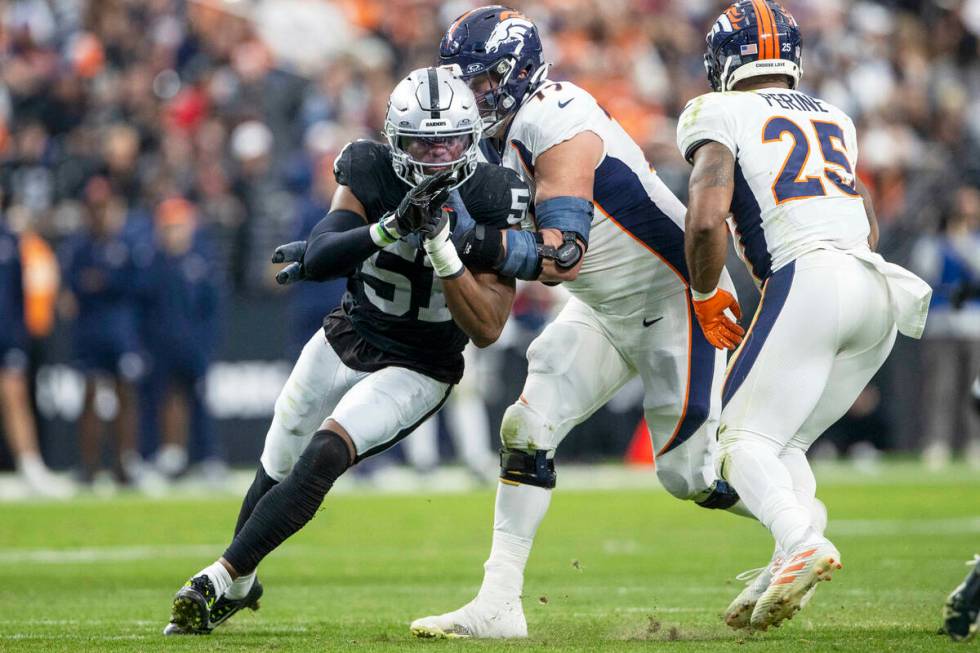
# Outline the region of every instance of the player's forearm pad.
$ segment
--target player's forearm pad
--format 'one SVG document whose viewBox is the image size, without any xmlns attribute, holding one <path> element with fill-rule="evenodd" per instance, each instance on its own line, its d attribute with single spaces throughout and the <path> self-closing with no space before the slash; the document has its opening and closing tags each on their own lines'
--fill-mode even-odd
<svg viewBox="0 0 980 653">
<path fill-rule="evenodd" d="M 476 270 L 497 270 L 503 261 L 504 253 L 500 230 L 478 224 L 463 233 L 456 229 L 453 233 L 452 238 L 461 259 L 466 266 Z"/>
<path fill-rule="evenodd" d="M 507 230 L 506 234 L 507 242 L 505 257 L 496 270 L 503 276 L 512 277 L 524 280 L 535 280 L 540 276 L 542 265 L 537 249 L 537 244 L 533 232 L 527 231 Z"/>
<path fill-rule="evenodd" d="M 535 205 L 535 216 L 538 229 L 550 228 L 565 232 L 575 233 L 587 247 L 589 239 L 591 224 L 594 213 L 593 203 L 582 198 L 567 196 L 560 196 L 551 198 Z"/>
</svg>

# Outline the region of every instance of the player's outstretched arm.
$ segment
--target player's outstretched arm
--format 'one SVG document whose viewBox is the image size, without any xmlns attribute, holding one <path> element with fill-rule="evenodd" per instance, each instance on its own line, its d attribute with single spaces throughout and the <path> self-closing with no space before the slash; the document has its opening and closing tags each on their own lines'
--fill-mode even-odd
<svg viewBox="0 0 980 653">
<path fill-rule="evenodd" d="M 565 243 L 565 233 L 576 232 L 576 241 L 583 254 L 587 246 L 589 225 L 585 221 L 591 221 L 591 213 L 587 216 L 569 215 L 568 210 L 577 211 L 573 202 L 568 200 L 578 199 L 592 206 L 595 169 L 603 156 L 603 142 L 595 132 L 585 131 L 568 140 L 553 146 L 538 156 L 535 163 L 535 200 L 540 234 L 544 245 L 559 248 Z M 572 267 L 563 267 L 554 259 L 543 259 L 540 280 L 546 282 L 558 282 L 574 280 L 578 275 L 582 262 L 582 256 Z M 554 216 L 558 226 L 551 227 L 548 217 L 542 220 L 541 207 L 550 201 L 562 200 L 566 208 L 560 209 Z M 575 229 L 563 228 L 574 225 L 566 220 L 583 222 Z"/>
<path fill-rule="evenodd" d="M 498 339 L 509 315 L 514 299 L 516 283 L 514 279 L 503 277 L 492 271 L 473 272 L 464 266 L 451 237 L 448 211 L 441 211 L 420 230 L 423 236 L 423 245 L 436 274 L 441 279 L 446 302 L 455 322 L 470 338 L 477 347 L 487 347 Z"/>
<path fill-rule="evenodd" d="M 879 229 L 876 214 L 870 192 L 860 179 L 855 176 L 855 187 L 863 199 L 870 230 L 868 241 L 869 246 L 872 251 L 876 251 L 879 239 Z"/>
<path fill-rule="evenodd" d="M 685 252 L 690 278 L 692 299 L 695 312 L 706 338 L 718 349 L 734 349 L 742 339 L 745 331 L 725 314 L 730 309 L 737 320 L 741 317 L 740 308 L 732 295 L 718 286 L 727 254 L 727 228 L 725 222 L 730 211 L 734 189 L 734 156 L 726 146 L 715 142 L 708 142 L 697 149 L 693 155 L 694 168 L 689 183 L 689 203 L 685 227 Z"/>
<path fill-rule="evenodd" d="M 277 282 L 283 285 L 302 280 L 323 281 L 344 276 L 359 263 L 376 251 L 379 246 L 372 237 L 371 229 L 378 225 L 368 225 L 365 209 L 348 187 L 341 185 L 335 192 L 329 212 L 312 230 L 307 240 L 286 244 L 277 248 L 272 258 L 272 263 L 290 263 L 276 274 Z"/>
</svg>

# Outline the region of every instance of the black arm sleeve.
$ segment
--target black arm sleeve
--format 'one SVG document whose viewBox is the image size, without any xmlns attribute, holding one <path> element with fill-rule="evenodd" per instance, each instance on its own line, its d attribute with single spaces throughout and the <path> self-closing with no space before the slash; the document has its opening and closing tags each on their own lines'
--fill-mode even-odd
<svg viewBox="0 0 980 653">
<path fill-rule="evenodd" d="M 365 224 L 364 218 L 355 212 L 343 210 L 329 212 L 313 229 L 308 239 L 303 261 L 307 280 L 322 281 L 347 276 L 360 263 L 379 249 L 370 236 L 370 226 Z"/>
</svg>

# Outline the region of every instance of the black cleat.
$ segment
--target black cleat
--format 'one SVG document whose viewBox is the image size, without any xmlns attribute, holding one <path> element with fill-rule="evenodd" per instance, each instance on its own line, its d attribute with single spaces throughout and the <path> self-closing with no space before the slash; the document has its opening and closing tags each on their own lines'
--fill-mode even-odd
<svg viewBox="0 0 980 653">
<path fill-rule="evenodd" d="M 259 600 L 263 593 L 263 588 L 257 577 L 248 594 L 240 599 L 231 599 L 224 596 L 215 601 L 210 610 L 208 625 L 204 628 L 197 630 L 184 628 L 173 620 L 166 626 L 163 632 L 164 635 L 183 635 L 208 634 L 214 629 L 226 621 L 237 612 L 245 608 L 253 610 L 259 610 Z"/>
<path fill-rule="evenodd" d="M 966 563 L 974 567 L 961 584 L 955 588 L 946 600 L 943 611 L 943 631 L 955 641 L 966 641 L 972 638 L 980 626 L 980 554 L 973 561 Z"/>
<path fill-rule="evenodd" d="M 209 631 L 217 627 L 226 621 L 232 616 L 242 609 L 247 608 L 254 611 L 259 609 L 259 600 L 263 594 L 263 588 L 257 577 L 250 590 L 246 596 L 240 599 L 230 599 L 223 596 L 215 602 L 210 614 Z"/>
<path fill-rule="evenodd" d="M 176 634 L 175 629 L 181 631 L 180 634 L 203 634 L 209 632 L 211 610 L 216 601 L 216 592 L 210 579 L 205 575 L 200 575 L 189 580 L 176 594 L 173 600 L 170 624 L 169 623 L 163 634 Z"/>
</svg>

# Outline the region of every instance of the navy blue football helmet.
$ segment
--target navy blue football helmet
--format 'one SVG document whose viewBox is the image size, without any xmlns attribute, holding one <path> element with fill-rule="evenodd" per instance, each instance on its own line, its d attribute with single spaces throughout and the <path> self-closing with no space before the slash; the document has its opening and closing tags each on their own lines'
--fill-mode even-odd
<svg viewBox="0 0 980 653">
<path fill-rule="evenodd" d="M 738 81 L 756 76 L 784 75 L 791 79 L 791 88 L 796 88 L 802 75 L 802 40 L 799 28 L 794 18 L 778 2 L 771 0 L 738 0 L 721 14 L 706 37 L 707 49 L 704 60 L 709 82 L 714 91 L 730 91 Z"/>
<path fill-rule="evenodd" d="M 458 17 L 449 28 L 440 43 L 440 60 L 443 65 L 451 66 L 474 90 L 484 125 L 484 134 L 491 137 L 506 118 L 516 110 L 530 93 L 546 79 L 549 65 L 542 60 L 542 44 L 535 25 L 518 11 L 499 5 L 492 5 L 474 9 Z"/>
</svg>

